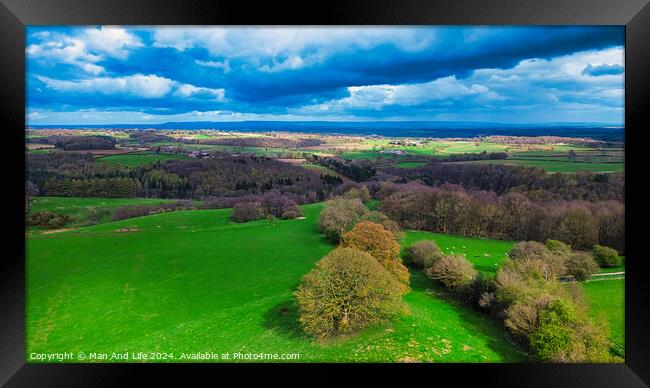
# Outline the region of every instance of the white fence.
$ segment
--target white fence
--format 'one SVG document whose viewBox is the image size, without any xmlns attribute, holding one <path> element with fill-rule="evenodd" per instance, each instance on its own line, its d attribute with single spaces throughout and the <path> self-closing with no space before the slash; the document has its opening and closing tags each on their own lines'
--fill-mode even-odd
<svg viewBox="0 0 650 388">
<path fill-rule="evenodd" d="M 613 280 L 620 279 L 625 279 L 625 272 L 623 271 L 621 272 L 601 273 L 589 275 L 589 277 L 585 280 L 586 282 L 595 281 Z M 564 276 L 557 279 L 561 282 L 575 282 L 576 280 L 574 276 Z"/>
</svg>

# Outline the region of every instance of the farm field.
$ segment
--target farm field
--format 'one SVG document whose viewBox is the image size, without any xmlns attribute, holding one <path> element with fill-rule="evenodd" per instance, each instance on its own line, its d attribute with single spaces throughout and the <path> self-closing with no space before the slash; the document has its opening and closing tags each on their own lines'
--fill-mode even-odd
<svg viewBox="0 0 650 388">
<path fill-rule="evenodd" d="M 594 150 L 592 148 L 562 144 L 541 144 L 529 145 L 496 143 L 487 141 L 471 141 L 436 139 L 423 141 L 404 139 L 405 143 L 417 142 L 419 144 L 394 144 L 395 140 L 385 139 L 371 139 L 346 147 L 351 150 L 377 152 L 383 149 L 401 150 L 414 155 L 447 155 L 465 153 L 498 152 L 507 152 L 513 154 L 526 154 L 530 153 L 539 154 L 549 154 L 573 150 L 579 153 Z M 611 150 L 620 151 L 620 148 Z"/>
<path fill-rule="evenodd" d="M 505 144 L 486 142 L 439 140 L 427 141 L 417 145 L 400 145 L 392 144 L 386 139 L 373 139 L 357 144 L 347 146 L 341 150 L 339 155 L 343 158 L 353 160 L 372 160 L 381 159 L 389 161 L 395 160 L 394 166 L 407 168 L 418 167 L 417 162 L 401 161 L 414 156 L 434 158 L 467 153 L 498 152 L 505 152 L 509 155 L 508 159 L 474 161 L 462 163 L 485 163 L 515 165 L 519 165 L 542 168 L 548 172 L 574 173 L 578 171 L 605 172 L 616 172 L 624 169 L 622 148 L 615 148 L 601 149 L 561 144 L 548 145 L 544 144 L 530 145 Z M 569 157 L 569 151 L 576 153 L 574 158 Z M 394 154 L 386 151 L 398 151 L 402 154 Z"/>
<path fill-rule="evenodd" d="M 50 144 L 29 143 L 28 143 L 26 145 L 27 150 L 30 151 L 43 150 L 54 149 L 55 147 L 54 145 Z"/>
<path fill-rule="evenodd" d="M 51 235 L 34 235 L 27 240 L 27 352 L 78 351 L 108 353 L 140 349 L 171 353 L 178 357 L 183 352 L 300 353 L 299 362 L 320 361 L 358 361 L 517 362 L 526 361 L 526 355 L 511 343 L 504 329 L 484 315 L 453 301 L 419 272 L 412 273 L 412 291 L 404 297 L 411 314 L 396 319 L 390 324 L 376 326 L 349 338 L 319 343 L 304 335 L 298 326 L 296 310 L 292 302 L 292 293 L 303 275 L 334 246 L 325 241 L 317 229 L 317 221 L 323 203 L 302 206 L 306 219 L 255 221 L 243 224 L 230 223 L 230 209 L 171 212 L 97 225 Z M 455 246 L 466 240 L 429 234 L 437 238 L 441 247 Z M 508 243 L 496 242 L 494 247 L 485 242 L 496 260 L 497 252 L 506 251 Z M 464 242 L 469 256 L 481 249 L 479 242 Z M 409 232 L 404 240 L 412 242 L 423 236 Z"/>
<path fill-rule="evenodd" d="M 574 173 L 579 171 L 602 172 L 612 172 L 623 171 L 624 167 L 623 163 L 601 163 L 579 162 L 573 162 L 557 160 L 518 159 L 503 159 L 499 160 L 488 160 L 465 162 L 461 163 L 483 163 L 494 164 L 519 165 L 542 168 L 549 173 L 553 173 L 557 172 L 564 173 Z"/>
<path fill-rule="evenodd" d="M 156 154 L 147 152 L 145 153 L 134 153 L 114 155 L 105 156 L 97 158 L 95 162 L 101 163 L 120 164 L 130 166 L 138 166 L 158 162 L 156 161 L 164 162 L 168 160 L 183 160 L 188 159 L 188 157 L 180 154 Z"/>
<path fill-rule="evenodd" d="M 334 171 L 327 167 L 311 163 L 306 163 L 302 164 L 299 164 L 303 167 L 312 170 L 316 171 L 322 174 L 327 174 L 341 178 L 344 182 L 348 181 L 352 181 L 350 179 L 339 173 Z"/>
<path fill-rule="evenodd" d="M 192 150 L 206 151 L 220 151 L 235 154 L 243 154 L 241 153 L 252 154 L 258 156 L 270 156 L 268 157 L 276 156 L 291 151 L 298 151 L 291 149 L 271 148 L 261 147 L 239 146 L 224 145 L 192 143 L 181 143 L 166 141 L 158 142 L 150 143 L 154 146 L 170 146 L 179 147 Z"/>
<path fill-rule="evenodd" d="M 610 336 L 613 342 L 623 347 L 625 346 L 625 327 L 624 323 L 625 315 L 624 311 L 625 307 L 625 302 L 624 298 L 625 292 L 625 279 L 619 279 L 617 280 L 594 281 L 581 283 L 586 298 L 590 306 L 590 311 L 591 315 L 598 318 L 602 318 L 609 324 Z"/>
<path fill-rule="evenodd" d="M 465 256 L 474 266 L 478 271 L 487 274 L 494 274 L 498 269 L 500 264 L 507 258 L 506 253 L 514 247 L 515 242 L 449 235 L 438 233 L 419 231 L 406 231 L 405 236 L 402 242 L 402 248 L 407 247 L 420 240 L 431 240 L 435 242 L 444 254 L 460 254 Z"/>
<path fill-rule="evenodd" d="M 107 222 L 111 221 L 111 217 L 115 210 L 120 207 L 130 205 L 151 205 L 174 202 L 174 200 L 162 199 L 128 198 L 108 198 L 86 197 L 51 197 L 38 196 L 30 198 L 30 212 L 34 212 L 47 211 L 71 217 L 70 227 L 81 226 L 88 219 L 90 212 L 96 211 L 99 216 L 98 223 Z"/>
<path fill-rule="evenodd" d="M 409 139 L 370 138 L 364 139 L 347 136 L 334 137 L 322 136 L 321 140 L 327 142 L 321 145 L 298 148 L 282 148 L 247 146 L 182 143 L 170 140 L 145 143 L 129 140 L 128 135 L 122 132 L 96 131 L 95 135 L 110 135 L 118 139 L 126 139 L 126 144 L 135 147 L 179 147 L 188 151 L 225 152 L 232 154 L 249 154 L 274 158 L 283 158 L 290 154 L 305 157 L 310 155 L 335 156 L 354 161 L 364 160 L 381 161 L 399 168 L 412 168 L 422 166 L 429 158 L 443 158 L 451 155 L 468 154 L 487 152 L 503 152 L 508 154 L 508 159 L 473 161 L 460 163 L 484 163 L 528 166 L 541 168 L 550 173 L 574 173 L 578 171 L 605 172 L 624 171 L 624 149 L 620 147 L 612 147 L 600 148 L 566 144 L 507 144 L 481 140 L 443 139 Z M 154 155 L 150 152 L 129 153 L 127 149 L 79 151 L 98 155 L 98 162 L 136 166 L 156 161 L 183 158 L 174 154 Z M 179 138 L 203 140 L 217 140 L 222 136 L 250 138 L 271 136 L 267 134 L 249 133 L 226 134 L 218 131 L 207 131 L 196 133 L 187 131 L 179 133 L 173 132 L 163 133 L 172 138 Z M 28 153 L 33 154 L 43 154 L 51 151 L 48 149 L 39 149 L 42 145 L 30 143 Z M 290 138 L 314 135 L 285 134 L 281 135 Z M 94 132 L 78 131 L 78 135 L 91 134 Z M 122 157 L 112 153 L 128 153 Z M 414 156 L 423 160 L 413 160 Z"/>
<path fill-rule="evenodd" d="M 423 162 L 402 162 L 395 164 L 395 167 L 402 168 L 414 168 L 423 166 L 427 163 Z"/>
</svg>

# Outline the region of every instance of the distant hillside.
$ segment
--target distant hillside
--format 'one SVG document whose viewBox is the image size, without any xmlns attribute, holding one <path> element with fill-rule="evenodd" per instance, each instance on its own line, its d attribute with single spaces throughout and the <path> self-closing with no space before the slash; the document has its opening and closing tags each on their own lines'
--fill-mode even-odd
<svg viewBox="0 0 650 388">
<path fill-rule="evenodd" d="M 352 134 L 369 136 L 373 135 L 389 137 L 433 137 L 442 138 L 457 137 L 466 138 L 490 136 L 541 136 L 584 137 L 607 141 L 624 141 L 624 127 L 593 123 L 555 123 L 533 124 L 514 124 L 479 122 L 425 121 L 343 122 L 311 121 L 242 121 L 240 122 L 170 122 L 158 124 L 122 124 L 100 125 L 38 125 L 30 126 L 31 129 L 59 128 L 68 129 L 91 128 L 146 129 L 213 129 L 231 131 L 248 131 L 257 132 L 280 131 L 314 133 L 327 133 Z"/>
</svg>

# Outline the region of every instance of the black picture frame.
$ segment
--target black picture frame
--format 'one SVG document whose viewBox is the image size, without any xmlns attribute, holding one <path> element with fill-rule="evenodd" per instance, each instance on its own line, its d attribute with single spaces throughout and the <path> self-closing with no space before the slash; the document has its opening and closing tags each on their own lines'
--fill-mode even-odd
<svg viewBox="0 0 650 388">
<path fill-rule="evenodd" d="M 0 314 L 0 383 L 13 386 L 131 385 L 135 376 L 154 375 L 160 378 L 184 377 L 198 373 L 208 373 L 212 382 L 218 382 L 225 371 L 237 374 L 240 378 L 259 377 L 268 380 L 290 381 L 289 369 L 299 368 L 323 381 L 337 378 L 339 372 L 361 369 L 358 376 L 377 376 L 404 379 L 402 373 L 416 371 L 429 378 L 429 383 L 451 377 L 454 385 L 476 379 L 483 386 L 595 387 L 608 386 L 628 387 L 645 386 L 650 382 L 650 355 L 649 284 L 643 264 L 644 235 L 650 214 L 647 204 L 650 194 L 643 186 L 648 175 L 646 149 L 648 142 L 650 102 L 650 7 L 647 0 L 555 0 L 533 1 L 509 0 L 474 1 L 462 0 L 426 1 L 419 0 L 302 2 L 298 3 L 229 1 L 115 0 L 88 1 L 78 0 L 0 0 L 0 112 L 4 141 L 1 156 L 5 168 L 2 175 L 6 183 L 4 207 L 4 246 L 0 267 L 0 291 L 2 299 Z M 25 25 L 92 25 L 97 24 L 142 25 L 238 24 L 259 25 L 357 25 L 406 24 L 607 25 L 626 25 L 625 74 L 625 114 L 626 228 L 626 307 L 625 311 L 626 359 L 624 364 L 445 364 L 409 365 L 370 364 L 280 365 L 204 365 L 26 364 L 24 355 L 25 329 L 24 159 L 25 99 Z"/>
</svg>

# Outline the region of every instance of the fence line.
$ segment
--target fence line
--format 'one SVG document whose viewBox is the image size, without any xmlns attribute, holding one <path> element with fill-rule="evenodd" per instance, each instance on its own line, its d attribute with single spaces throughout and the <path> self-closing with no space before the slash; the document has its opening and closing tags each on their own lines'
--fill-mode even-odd
<svg viewBox="0 0 650 388">
<path fill-rule="evenodd" d="M 616 280 L 625 278 L 625 272 L 624 271 L 620 272 L 601 273 L 589 275 L 585 281 L 588 282 L 593 281 L 597 281 Z M 575 282 L 576 280 L 574 276 L 570 275 L 571 276 L 565 276 L 558 278 L 558 281 L 563 282 Z"/>
</svg>

